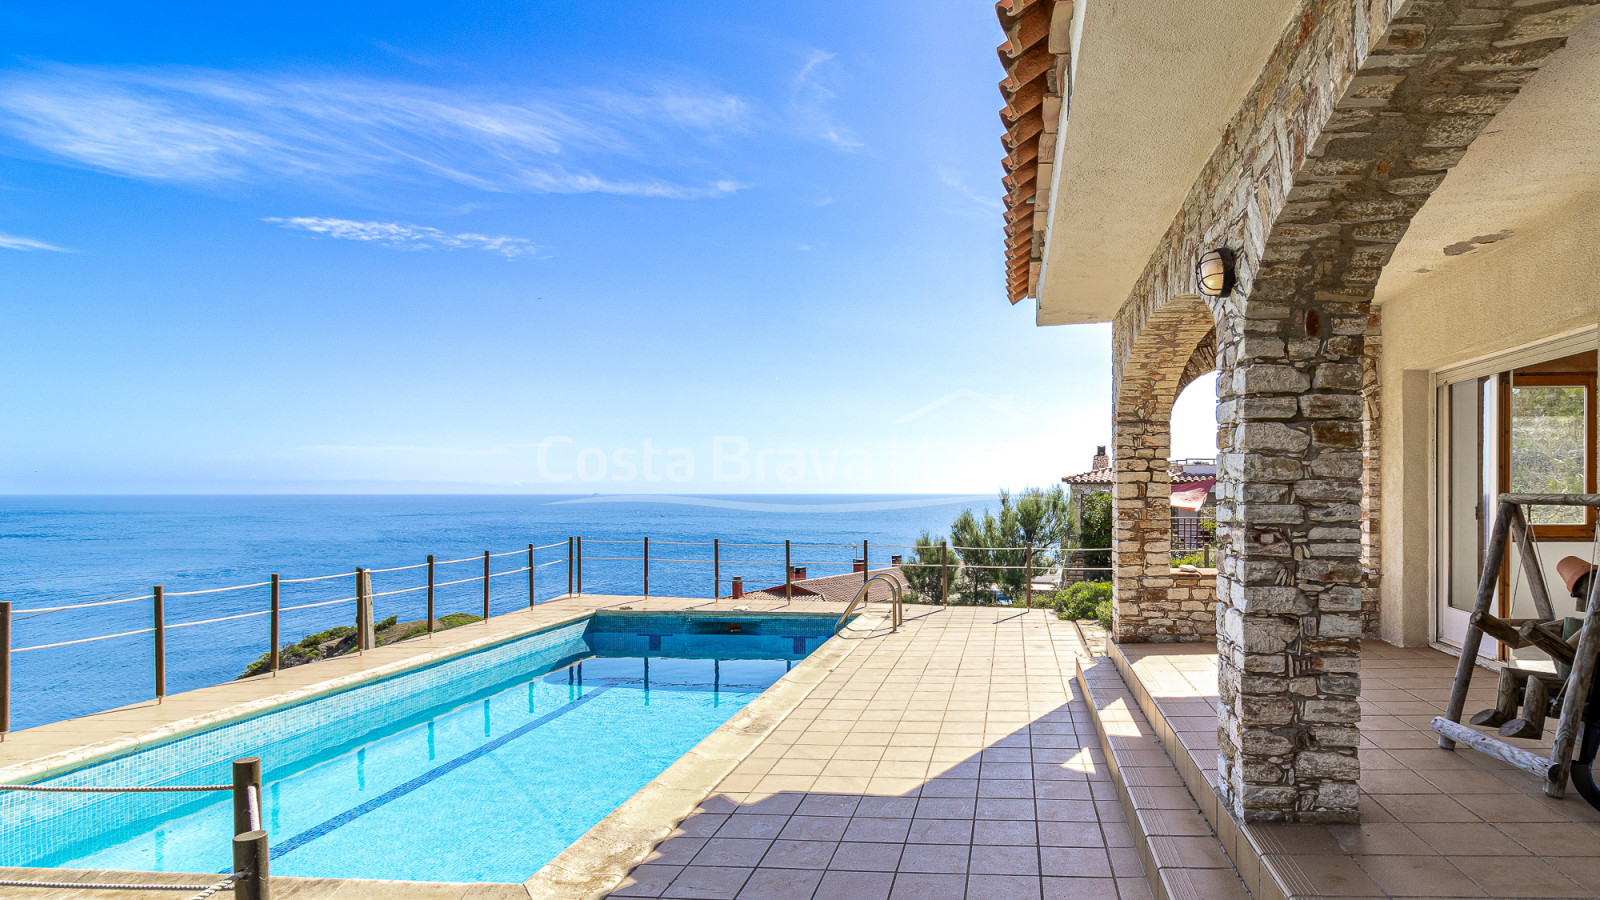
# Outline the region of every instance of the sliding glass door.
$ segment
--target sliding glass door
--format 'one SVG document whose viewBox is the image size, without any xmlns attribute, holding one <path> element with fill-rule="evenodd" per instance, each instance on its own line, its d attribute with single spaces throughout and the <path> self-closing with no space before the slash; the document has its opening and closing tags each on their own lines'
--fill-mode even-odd
<svg viewBox="0 0 1600 900">
<path fill-rule="evenodd" d="M 1440 380 L 1436 396 L 1436 637 L 1445 644 L 1461 645 L 1474 604 L 1498 495 L 1503 492 L 1536 493 L 1591 493 L 1595 491 L 1595 352 L 1591 350 L 1544 360 L 1523 358 L 1501 371 Z M 1529 510 L 1536 555 L 1558 617 L 1575 613 L 1554 567 L 1563 556 L 1591 557 L 1595 521 L 1593 509 L 1545 507 Z M 1519 554 L 1510 553 L 1489 610 L 1501 618 L 1532 618 L 1537 616 Z M 1503 650 L 1486 638 L 1481 652 L 1489 658 L 1514 659 L 1520 664 L 1542 664 L 1544 655 L 1532 650 Z"/>
</svg>

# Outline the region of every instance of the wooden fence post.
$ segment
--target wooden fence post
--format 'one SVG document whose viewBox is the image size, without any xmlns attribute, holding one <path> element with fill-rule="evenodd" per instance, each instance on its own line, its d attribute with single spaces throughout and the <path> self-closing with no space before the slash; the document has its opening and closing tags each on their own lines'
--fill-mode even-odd
<svg viewBox="0 0 1600 900">
<path fill-rule="evenodd" d="M 281 660 L 280 655 L 281 625 L 280 610 L 280 575 L 274 572 L 271 576 L 270 601 L 270 670 L 274 676 L 279 672 Z"/>
<path fill-rule="evenodd" d="M 261 761 L 259 757 L 246 757 L 232 761 L 232 791 L 234 835 L 245 834 L 255 829 L 255 824 L 251 822 L 250 809 L 250 796 L 251 788 L 256 789 L 258 801 L 261 782 Z M 258 817 L 263 813 L 258 810 Z"/>
<path fill-rule="evenodd" d="M 713 543 L 714 587 L 714 599 L 720 599 L 720 544 L 719 539 L 714 538 Z"/>
<path fill-rule="evenodd" d="M 0 741 L 4 741 L 4 736 L 9 732 L 10 708 L 10 691 L 11 683 L 10 668 L 12 643 L 11 636 L 12 610 L 10 601 L 0 601 Z"/>
<path fill-rule="evenodd" d="M 234 836 L 232 843 L 233 857 L 233 871 L 239 874 L 239 879 L 234 884 L 234 900 L 270 900 L 270 882 L 268 836 L 265 831 L 257 830 Z"/>
<path fill-rule="evenodd" d="M 648 597 L 650 592 L 649 587 L 649 536 L 643 537 L 643 551 L 642 555 L 643 567 L 643 596 Z"/>
<path fill-rule="evenodd" d="M 1032 549 L 1031 542 L 1027 546 L 1025 554 L 1026 604 L 1026 608 L 1032 609 Z"/>
<path fill-rule="evenodd" d="M 948 553 L 948 546 L 946 541 L 941 541 L 940 550 L 941 570 L 943 586 L 942 591 L 942 604 L 947 607 L 949 603 L 949 576 Z"/>
<path fill-rule="evenodd" d="M 486 625 L 490 617 L 490 587 L 491 559 L 489 550 L 485 550 L 483 554 L 482 606 L 483 619 Z"/>
<path fill-rule="evenodd" d="M 154 585 L 153 590 L 153 620 L 155 676 L 155 695 L 158 702 L 163 700 L 166 693 L 165 658 L 164 594 L 162 585 Z"/>
<path fill-rule="evenodd" d="M 431 635 L 435 633 L 435 557 L 431 553 L 427 558 L 427 632 Z"/>
<path fill-rule="evenodd" d="M 357 567 L 356 573 L 358 649 L 364 651 L 373 648 L 375 643 L 371 580 L 369 570 Z"/>
<path fill-rule="evenodd" d="M 533 607 L 536 603 L 535 576 L 535 562 L 534 545 L 530 543 L 528 546 L 528 577 L 529 599 L 529 608 Z"/>
</svg>

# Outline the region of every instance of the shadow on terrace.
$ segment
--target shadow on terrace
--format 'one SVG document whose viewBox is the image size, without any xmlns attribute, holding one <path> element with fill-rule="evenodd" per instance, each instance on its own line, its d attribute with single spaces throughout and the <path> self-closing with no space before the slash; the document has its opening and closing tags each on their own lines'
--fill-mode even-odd
<svg viewBox="0 0 1600 900">
<path fill-rule="evenodd" d="M 867 637 L 611 895 L 616 897 L 759 898 L 932 898 L 1087 897 L 1141 900 L 1152 896 L 1075 674 L 1084 647 L 1076 628 L 1043 610 L 959 608 L 910 608 L 900 634 Z"/>
</svg>

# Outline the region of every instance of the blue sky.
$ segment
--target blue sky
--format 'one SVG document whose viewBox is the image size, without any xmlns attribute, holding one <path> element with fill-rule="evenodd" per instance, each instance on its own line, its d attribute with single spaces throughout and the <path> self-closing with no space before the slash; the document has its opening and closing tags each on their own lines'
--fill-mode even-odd
<svg viewBox="0 0 1600 900">
<path fill-rule="evenodd" d="M 984 2 L 755 4 L 385 3 L 162 4 L 23 2 L 0 7 L 0 372 L 0 492 L 530 491 L 535 492 L 963 492 L 1044 483 L 1085 467 L 1094 445 L 1109 442 L 1109 330 L 1103 326 L 1040 329 L 1003 299 L 995 43 L 1002 37 Z M 1212 454 L 1208 379 L 1186 396 L 1175 423 L 1175 456 Z"/>
</svg>

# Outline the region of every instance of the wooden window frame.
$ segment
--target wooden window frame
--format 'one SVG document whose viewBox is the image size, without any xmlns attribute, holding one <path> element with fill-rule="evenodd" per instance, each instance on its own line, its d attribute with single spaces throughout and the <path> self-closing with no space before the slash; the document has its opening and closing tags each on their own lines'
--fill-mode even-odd
<svg viewBox="0 0 1600 900">
<path fill-rule="evenodd" d="M 1596 374 L 1574 373 L 1503 373 L 1499 380 L 1498 465 L 1498 480 L 1500 493 L 1510 492 L 1511 446 L 1511 391 L 1513 386 L 1581 387 L 1585 389 L 1586 422 L 1585 427 L 1585 493 L 1596 493 Z M 1585 525 L 1532 525 L 1533 536 L 1539 540 L 1570 541 L 1593 541 L 1596 523 L 1596 509 L 1585 506 Z"/>
</svg>

